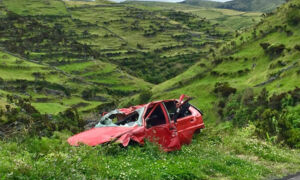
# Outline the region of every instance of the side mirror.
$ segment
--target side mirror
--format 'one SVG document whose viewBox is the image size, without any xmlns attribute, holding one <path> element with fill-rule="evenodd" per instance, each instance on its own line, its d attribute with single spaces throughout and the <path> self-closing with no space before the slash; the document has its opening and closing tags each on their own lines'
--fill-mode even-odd
<svg viewBox="0 0 300 180">
<path fill-rule="evenodd" d="M 147 118 L 146 121 L 146 128 L 148 129 L 152 127 L 150 123 L 148 122 L 150 122 L 150 118 Z"/>
</svg>

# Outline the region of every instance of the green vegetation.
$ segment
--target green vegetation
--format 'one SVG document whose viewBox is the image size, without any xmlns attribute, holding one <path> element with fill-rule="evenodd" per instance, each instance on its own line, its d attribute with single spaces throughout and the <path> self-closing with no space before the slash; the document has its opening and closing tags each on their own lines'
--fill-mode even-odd
<svg viewBox="0 0 300 180">
<path fill-rule="evenodd" d="M 254 11 L 265 12 L 269 12 L 275 9 L 282 4 L 285 3 L 285 0 L 266 0 L 262 1 L 258 0 L 234 0 L 232 1 L 226 2 L 219 6 L 218 7 L 222 8 L 238 10 L 243 11 Z"/>
<path fill-rule="evenodd" d="M 226 43 L 211 54 L 211 61 L 206 61 L 203 59 L 188 70 L 182 74 L 170 80 L 156 86 L 152 90 L 154 99 L 178 97 L 183 92 L 197 98 L 192 102 L 209 114 L 210 118 L 214 117 L 216 122 L 230 121 L 236 126 L 246 126 L 250 123 L 254 123 L 256 127 L 256 135 L 264 139 L 271 139 L 275 143 L 282 143 L 294 147 L 299 147 L 299 135 L 300 131 L 299 122 L 299 110 L 297 79 L 299 79 L 299 65 L 300 55 L 297 44 L 300 38 L 300 33 L 298 25 L 289 22 L 289 16 L 284 16 L 293 12 L 295 7 L 299 7 L 299 3 L 295 1 L 291 1 L 279 9 L 275 14 L 267 16 L 261 23 L 250 30 L 238 36 L 230 42 Z M 259 95 L 260 91 L 264 92 L 264 100 L 261 99 L 263 95 Z"/>
<path fill-rule="evenodd" d="M 25 0 L 27 1 L 21 0 L 3 0 L 4 5 L 6 6 L 7 10 L 12 11 L 20 15 L 28 15 L 32 16 L 37 15 L 44 15 L 42 16 L 49 15 L 55 15 L 64 16 L 68 15 L 68 13 L 65 6 L 63 2 L 59 0 L 38 0 L 40 1 L 34 0 Z"/>
<path fill-rule="evenodd" d="M 236 0 L 232 0 L 224 3 L 205 0 L 186 0 L 181 3 L 186 4 L 187 4 L 195 6 L 208 7 L 218 8 L 231 9 L 239 11 L 247 11 L 264 12 L 268 12 L 272 11 L 287 1 L 283 0 Z"/>
<path fill-rule="evenodd" d="M 300 163 L 300 123 L 299 84 L 300 46 L 299 13 L 300 3 L 296 0 L 291 0 L 279 8 L 276 12 L 264 14 L 260 18 L 260 13 L 241 12 L 233 10 L 177 4 L 146 2 L 127 2 L 119 4 L 98 0 L 94 2 L 82 1 L 65 1 L 5 0 L 0 2 L 0 47 L 0 179 L 71 179 L 222 179 L 261 179 L 279 177 L 299 171 Z M 71 135 L 83 131 L 85 125 L 91 121 L 98 121 L 99 113 L 110 109 L 144 103 L 157 99 L 178 98 L 182 93 L 196 98 L 190 102 L 203 111 L 206 128 L 200 134 L 196 134 L 191 144 L 183 147 L 181 151 L 163 153 L 157 146 L 147 142 L 143 147 L 137 145 L 121 148 L 117 143 L 94 147 L 70 147 L 65 140 Z"/>
<path fill-rule="evenodd" d="M 201 0 L 186 0 L 182 2 L 182 4 L 186 4 L 196 6 L 207 7 L 211 7 L 215 8 L 221 5 L 223 3 L 215 1 Z"/>
<path fill-rule="evenodd" d="M 9 179 L 20 178 L 33 179 L 42 177 L 46 177 L 50 179 L 57 178 L 65 179 L 72 178 L 79 179 L 83 178 L 92 179 L 97 178 L 106 179 L 212 179 L 210 178 L 218 179 L 222 178 L 235 179 L 254 179 L 269 178 L 276 174 L 277 177 L 281 176 L 287 172 L 295 172 L 300 164 L 300 160 L 294 158 L 299 156 L 300 151 L 291 151 L 285 148 L 278 148 L 270 144 L 257 139 L 253 139 L 252 135 L 254 126 L 234 131 L 228 126 L 213 127 L 214 129 L 209 128 L 199 135 L 195 137 L 191 145 L 183 147 L 181 151 L 166 153 L 160 151 L 156 146 L 149 143 L 142 147 L 137 145 L 126 148 L 120 148 L 120 146 L 112 144 L 104 146 L 90 147 L 85 146 L 77 147 L 70 147 L 66 142 L 69 133 L 56 132 L 50 138 L 44 137 L 42 138 L 34 137 L 16 141 L 1 142 L 0 157 L 1 166 L 0 173 L 0 177 Z"/>
</svg>

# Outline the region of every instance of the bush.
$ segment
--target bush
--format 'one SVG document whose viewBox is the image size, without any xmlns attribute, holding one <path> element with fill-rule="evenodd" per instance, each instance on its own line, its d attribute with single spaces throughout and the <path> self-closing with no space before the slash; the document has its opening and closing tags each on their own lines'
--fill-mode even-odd
<svg viewBox="0 0 300 180">
<path fill-rule="evenodd" d="M 268 90 L 267 92 L 266 88 L 263 88 L 259 95 L 258 96 L 256 100 L 256 106 L 261 106 L 266 107 L 268 104 Z"/>
<path fill-rule="evenodd" d="M 278 131 L 278 122 L 279 114 L 277 110 L 267 109 L 262 113 L 261 118 L 256 121 L 256 132 L 260 137 L 267 138 L 270 136 L 274 136 L 277 135 Z"/>
<path fill-rule="evenodd" d="M 0 84 L 1 86 L 4 82 L 4 79 L 0 77 Z"/>
<path fill-rule="evenodd" d="M 248 88 L 244 90 L 242 97 L 242 104 L 246 106 L 253 106 L 254 104 L 254 92 L 252 88 Z"/>
<path fill-rule="evenodd" d="M 300 115 L 300 109 L 295 107 L 290 110 L 290 106 L 291 107 L 297 105 L 300 99 L 300 88 L 296 88 L 292 91 L 286 93 L 282 93 L 278 95 L 275 94 L 268 98 L 268 93 L 266 89 L 263 89 L 257 97 L 256 99 L 252 89 L 248 88 L 249 89 L 244 90 L 242 94 L 231 95 L 227 100 L 225 106 L 223 100 L 220 101 L 217 110 L 222 119 L 228 120 L 232 120 L 232 124 L 236 127 L 243 127 L 252 122 L 256 127 L 255 133 L 261 138 L 270 140 L 274 143 L 282 143 L 292 147 L 300 148 L 300 123 L 299 119 Z M 287 111 L 285 108 L 289 109 Z"/>
<path fill-rule="evenodd" d="M 286 141 L 287 144 L 292 147 L 299 148 L 300 148 L 300 129 L 298 128 L 299 129 L 293 128 L 295 129 L 290 129 L 287 133 L 288 137 Z"/>
<path fill-rule="evenodd" d="M 294 46 L 294 49 L 298 51 L 300 51 L 300 45 L 298 44 Z"/>
<path fill-rule="evenodd" d="M 264 49 L 262 50 L 267 50 L 267 49 L 270 45 L 270 43 L 260 43 L 260 46 Z"/>
<path fill-rule="evenodd" d="M 237 90 L 238 89 L 230 87 L 228 82 L 226 82 L 218 83 L 220 82 L 216 83 L 213 92 L 214 90 L 214 93 L 220 94 L 224 97 L 228 97 L 231 94 L 235 94 Z"/>
<path fill-rule="evenodd" d="M 286 48 L 284 44 L 273 44 L 269 46 L 267 47 L 269 48 L 265 49 L 265 53 L 271 56 L 272 57 L 277 57 L 281 55 L 285 49 Z"/>
<path fill-rule="evenodd" d="M 289 23 L 289 24 L 294 25 L 298 25 L 300 21 L 300 14 L 299 7 L 289 7 L 288 11 L 286 13 L 286 17 Z"/>
<path fill-rule="evenodd" d="M 141 92 L 139 96 L 139 103 L 142 104 L 146 103 L 151 99 L 152 95 L 152 91 L 150 90 L 145 90 Z"/>
<path fill-rule="evenodd" d="M 95 97 L 96 95 L 96 91 L 93 89 L 89 89 L 82 91 L 82 93 L 81 94 L 83 99 L 88 100 L 89 100 Z"/>
<path fill-rule="evenodd" d="M 283 93 L 278 95 L 274 94 L 269 100 L 269 107 L 276 110 L 280 110 L 282 106 L 282 100 L 288 95 L 285 93 Z"/>
</svg>

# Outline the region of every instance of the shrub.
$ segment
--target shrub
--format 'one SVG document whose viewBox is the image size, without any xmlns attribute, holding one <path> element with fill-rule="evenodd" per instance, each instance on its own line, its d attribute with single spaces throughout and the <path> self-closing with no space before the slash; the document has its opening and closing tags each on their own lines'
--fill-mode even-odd
<svg viewBox="0 0 300 180">
<path fill-rule="evenodd" d="M 257 106 L 261 106 L 266 107 L 268 104 L 268 90 L 267 92 L 266 87 L 265 89 L 264 87 L 258 96 L 256 100 L 256 104 Z"/>
<path fill-rule="evenodd" d="M 276 110 L 280 110 L 282 106 L 282 101 L 287 95 L 287 93 L 283 93 L 278 95 L 274 94 L 269 100 L 269 107 Z"/>
<path fill-rule="evenodd" d="M 262 113 L 261 118 L 256 121 L 256 133 L 261 137 L 266 138 L 270 136 L 274 136 L 277 135 L 278 129 L 278 122 L 279 114 L 277 110 L 267 109 Z"/>
<path fill-rule="evenodd" d="M 220 82 L 216 83 L 213 92 L 214 90 L 214 93 L 220 94 L 224 97 L 228 97 L 231 94 L 235 94 L 237 90 L 238 89 L 230 87 L 228 82 L 226 82 L 218 83 Z"/>
<path fill-rule="evenodd" d="M 251 118 L 250 114 L 251 114 L 249 110 L 249 109 L 241 107 L 240 109 L 236 110 L 235 115 L 233 119 L 233 125 L 236 127 L 243 127 L 248 124 L 248 123 L 251 119 L 250 116 Z"/>
<path fill-rule="evenodd" d="M 251 108 L 254 104 L 254 92 L 252 88 L 248 88 L 244 90 L 242 97 L 242 104 L 246 106 L 251 106 Z"/>
<path fill-rule="evenodd" d="M 267 49 L 270 45 L 270 43 L 260 43 L 260 46 L 264 49 L 262 50 L 267 50 Z"/>
<path fill-rule="evenodd" d="M 288 11 L 286 13 L 286 17 L 289 23 L 289 24 L 294 25 L 298 25 L 300 21 L 300 12 L 298 7 L 289 7 Z"/>
<path fill-rule="evenodd" d="M 286 141 L 287 144 L 292 147 L 299 148 L 300 148 L 300 129 L 298 128 L 299 129 L 293 128 L 295 129 L 290 129 L 287 133 L 288 137 Z"/>
<path fill-rule="evenodd" d="M 298 44 L 294 46 L 294 49 L 298 51 L 300 51 L 300 45 Z"/>
<path fill-rule="evenodd" d="M 1 86 L 4 82 L 4 79 L 0 77 L 0 84 Z"/>
<path fill-rule="evenodd" d="M 281 55 L 285 49 L 285 45 L 283 44 L 273 44 L 269 46 L 265 51 L 265 53 L 266 53 L 272 57 L 276 57 Z"/>
<path fill-rule="evenodd" d="M 142 104 L 146 103 L 151 99 L 152 95 L 152 94 L 151 90 L 145 90 L 141 92 L 139 96 L 139 103 Z"/>
<path fill-rule="evenodd" d="M 293 91 L 290 92 L 292 98 L 294 102 L 294 104 L 295 106 L 297 102 L 300 102 L 300 88 L 296 87 Z"/>
<path fill-rule="evenodd" d="M 89 100 L 95 97 L 96 96 L 96 92 L 95 89 L 89 89 L 82 91 L 82 93 L 81 94 L 83 99 L 88 100 Z"/>
<path fill-rule="evenodd" d="M 265 87 L 255 99 L 253 89 L 247 88 L 249 89 L 244 90 L 242 94 L 231 95 L 227 100 L 224 108 L 223 100 L 221 100 L 218 105 L 218 112 L 223 119 L 232 120 L 232 124 L 236 127 L 241 127 L 245 126 L 251 122 L 256 126 L 255 134 L 256 134 L 261 138 L 270 140 L 274 143 L 283 143 L 292 147 L 300 148 L 300 123 L 299 119 L 300 115 L 300 109 L 290 109 L 289 107 L 298 105 L 296 104 L 300 99 L 300 88 L 295 88 L 294 90 L 287 93 L 282 93 L 278 95 L 274 94 L 268 100 L 268 93 Z M 288 108 L 289 110 L 284 109 L 282 108 Z"/>
</svg>

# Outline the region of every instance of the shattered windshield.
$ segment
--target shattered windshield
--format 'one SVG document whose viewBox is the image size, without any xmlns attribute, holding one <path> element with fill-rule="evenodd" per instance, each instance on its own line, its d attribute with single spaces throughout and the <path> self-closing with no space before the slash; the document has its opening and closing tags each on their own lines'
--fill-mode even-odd
<svg viewBox="0 0 300 180">
<path fill-rule="evenodd" d="M 100 120 L 100 122 L 94 127 L 100 127 L 117 126 L 130 127 L 138 125 L 139 126 L 143 125 L 142 124 L 142 116 L 145 108 L 144 107 L 142 108 L 137 109 L 131 113 L 127 115 L 126 115 L 122 112 L 118 110 L 115 110 L 108 113 L 103 116 Z"/>
</svg>

